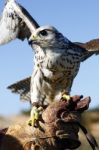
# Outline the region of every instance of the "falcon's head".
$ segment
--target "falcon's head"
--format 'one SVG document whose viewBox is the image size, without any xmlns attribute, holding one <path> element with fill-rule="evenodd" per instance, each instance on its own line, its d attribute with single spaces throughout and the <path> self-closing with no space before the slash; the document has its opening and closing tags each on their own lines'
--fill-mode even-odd
<svg viewBox="0 0 99 150">
<path fill-rule="evenodd" d="M 42 26 L 40 27 L 34 31 L 34 32 L 29 39 L 29 44 L 32 44 L 30 45 L 34 44 L 39 46 L 43 48 L 61 48 L 65 45 L 66 46 L 69 42 L 69 40 L 64 37 L 55 27 L 51 26 Z"/>
</svg>

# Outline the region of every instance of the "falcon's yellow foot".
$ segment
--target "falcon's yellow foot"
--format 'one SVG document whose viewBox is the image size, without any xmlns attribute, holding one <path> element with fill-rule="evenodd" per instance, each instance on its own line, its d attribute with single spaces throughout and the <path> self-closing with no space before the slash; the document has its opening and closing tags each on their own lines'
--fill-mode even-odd
<svg viewBox="0 0 99 150">
<path fill-rule="evenodd" d="M 63 94 L 62 97 L 63 100 L 67 100 L 67 101 L 71 100 L 71 96 L 66 94 Z"/>
<path fill-rule="evenodd" d="M 29 125 L 34 127 L 37 123 L 39 120 L 39 118 L 43 109 L 42 107 L 36 108 L 38 107 L 34 106 L 33 107 L 30 113 L 30 118 L 28 122 L 28 126 Z"/>
</svg>

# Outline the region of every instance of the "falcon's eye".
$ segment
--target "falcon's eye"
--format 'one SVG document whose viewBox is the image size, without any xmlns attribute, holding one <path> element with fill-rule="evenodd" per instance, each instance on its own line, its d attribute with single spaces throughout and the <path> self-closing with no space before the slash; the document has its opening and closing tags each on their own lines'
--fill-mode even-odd
<svg viewBox="0 0 99 150">
<path fill-rule="evenodd" d="M 47 36 L 48 34 L 46 30 L 42 30 L 41 32 L 40 30 L 40 35 L 43 36 Z"/>
</svg>

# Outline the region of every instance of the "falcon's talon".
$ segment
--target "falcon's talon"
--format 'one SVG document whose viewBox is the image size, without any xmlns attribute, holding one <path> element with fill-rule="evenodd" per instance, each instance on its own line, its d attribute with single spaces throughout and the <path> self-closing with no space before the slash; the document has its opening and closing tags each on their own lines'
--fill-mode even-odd
<svg viewBox="0 0 99 150">
<path fill-rule="evenodd" d="M 37 122 L 38 122 L 41 110 L 40 111 L 40 107 L 38 108 L 35 106 L 34 105 L 30 113 L 30 118 L 28 122 L 28 126 L 29 125 L 34 127 Z"/>
<path fill-rule="evenodd" d="M 35 120 L 31 119 L 28 120 L 28 125 L 31 126 L 33 126 L 33 128 L 35 124 Z"/>
<path fill-rule="evenodd" d="M 63 94 L 62 97 L 63 100 L 67 100 L 67 101 L 71 100 L 71 96 L 66 94 Z"/>
</svg>

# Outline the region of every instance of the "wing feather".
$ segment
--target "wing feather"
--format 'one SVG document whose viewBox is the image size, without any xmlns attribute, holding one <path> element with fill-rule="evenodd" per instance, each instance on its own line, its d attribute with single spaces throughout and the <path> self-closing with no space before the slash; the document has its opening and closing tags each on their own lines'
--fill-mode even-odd
<svg viewBox="0 0 99 150">
<path fill-rule="evenodd" d="M 85 43 L 75 42 L 73 43 L 75 44 L 84 49 L 85 49 L 85 52 L 82 57 L 82 62 L 89 58 L 90 57 L 95 54 L 98 55 L 99 55 L 99 39 L 94 39 L 92 40 L 91 40 Z"/>
<path fill-rule="evenodd" d="M 30 87 L 31 77 L 29 77 L 25 79 L 17 82 L 7 87 L 9 89 L 14 93 L 19 94 L 20 95 L 20 99 L 23 100 L 30 101 Z"/>
<path fill-rule="evenodd" d="M 85 43 L 76 42 L 74 43 L 80 46 L 80 47 L 85 48 L 90 54 L 90 52 L 94 52 L 95 54 L 99 54 L 99 39 L 95 39 L 91 40 Z"/>
<path fill-rule="evenodd" d="M 0 19 L 0 45 L 5 44 L 17 38 L 22 39 L 20 40 L 24 40 L 26 38 L 28 39 L 30 36 L 32 31 L 39 27 L 38 23 L 36 22 L 23 6 L 20 5 L 13 1 L 8 1 L 6 4 L 2 13 L 2 15 Z"/>
</svg>

